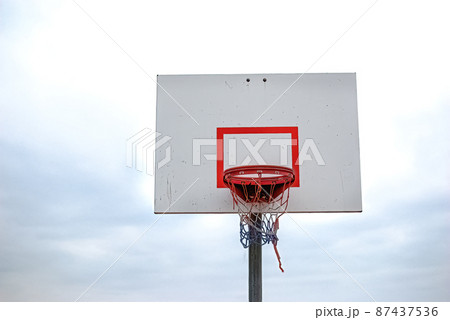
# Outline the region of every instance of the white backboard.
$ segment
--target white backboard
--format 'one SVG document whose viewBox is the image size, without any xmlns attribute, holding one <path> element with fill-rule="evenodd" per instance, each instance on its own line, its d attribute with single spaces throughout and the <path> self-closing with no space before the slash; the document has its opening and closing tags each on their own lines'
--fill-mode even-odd
<svg viewBox="0 0 450 320">
<path fill-rule="evenodd" d="M 158 75 L 156 130 L 162 143 L 156 143 L 155 158 L 155 213 L 235 213 L 230 192 L 222 182 L 222 171 L 234 166 L 249 164 L 265 164 L 286 166 L 292 168 L 296 175 L 296 182 L 291 188 L 288 212 L 362 212 L 356 85 L 356 75 L 352 73 L 333 74 L 265 74 L 231 75 Z"/>
</svg>

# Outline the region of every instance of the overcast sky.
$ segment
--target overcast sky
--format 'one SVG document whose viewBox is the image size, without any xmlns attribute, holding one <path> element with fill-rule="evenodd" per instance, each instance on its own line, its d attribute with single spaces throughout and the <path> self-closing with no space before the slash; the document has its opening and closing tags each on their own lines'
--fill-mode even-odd
<svg viewBox="0 0 450 320">
<path fill-rule="evenodd" d="M 239 218 L 233 215 L 164 215 L 140 238 L 141 234 L 160 217 L 153 214 L 153 177 L 126 166 L 126 139 L 145 128 L 155 129 L 156 74 L 356 72 L 357 76 L 362 178 L 363 214 L 301 214 L 282 217 L 279 246 L 285 272 L 280 274 L 271 246 L 263 247 L 264 301 L 371 301 L 371 296 L 378 301 L 450 301 L 450 267 L 449 138 L 450 102 L 449 73 L 448 12 L 443 1 L 316 1 L 312 4 L 299 4 L 295 1 L 227 1 L 219 5 L 206 1 L 165 1 L 146 3 L 139 1 L 1 1 L 0 5 L 0 301 L 92 301 L 247 301 L 247 252 L 239 242 Z"/>
</svg>

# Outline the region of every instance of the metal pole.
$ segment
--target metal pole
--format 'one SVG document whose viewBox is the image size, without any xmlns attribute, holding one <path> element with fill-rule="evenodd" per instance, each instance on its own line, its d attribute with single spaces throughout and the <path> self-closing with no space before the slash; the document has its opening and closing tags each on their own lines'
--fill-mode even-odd
<svg viewBox="0 0 450 320">
<path fill-rule="evenodd" d="M 254 243 L 250 244 L 249 249 L 249 302 L 262 302 L 262 254 L 261 237 L 260 232 L 255 228 L 249 225 L 250 237 L 258 240 Z M 260 216 L 256 219 L 258 226 L 260 223 Z"/>
</svg>

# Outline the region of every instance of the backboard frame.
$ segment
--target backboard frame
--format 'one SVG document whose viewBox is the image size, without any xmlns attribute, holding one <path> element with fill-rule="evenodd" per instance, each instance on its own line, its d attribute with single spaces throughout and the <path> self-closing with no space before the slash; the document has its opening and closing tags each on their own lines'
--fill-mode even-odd
<svg viewBox="0 0 450 320">
<path fill-rule="evenodd" d="M 219 127 L 217 130 L 217 188 L 228 188 L 223 181 L 224 165 L 224 134 L 281 134 L 285 133 L 291 135 L 291 146 L 292 150 L 291 155 L 292 159 L 292 168 L 296 177 L 294 182 L 291 187 L 294 188 L 300 186 L 300 168 L 298 160 L 299 151 L 298 142 L 298 127 Z"/>
<path fill-rule="evenodd" d="M 156 130 L 163 137 L 169 136 L 171 162 L 158 169 L 158 162 L 168 154 L 164 148 L 155 150 L 155 213 L 178 214 L 220 214 L 235 213 L 229 191 L 221 185 L 221 173 L 225 168 L 218 159 L 223 158 L 224 141 L 228 128 L 249 128 L 257 133 L 263 128 L 297 127 L 297 142 L 291 146 L 295 149 L 292 156 L 301 154 L 309 140 L 314 140 L 327 165 L 319 167 L 313 161 L 299 162 L 297 180 L 300 185 L 292 188 L 292 196 L 287 213 L 351 212 L 361 212 L 362 208 L 356 82 L 356 73 L 312 74 L 242 74 L 202 75 L 158 75 Z M 196 138 L 214 141 L 214 145 L 203 146 L 201 166 L 192 166 L 193 153 L 192 142 Z M 203 160 L 203 151 L 211 159 L 214 153 L 215 160 Z M 198 177 L 199 181 L 186 191 Z"/>
</svg>

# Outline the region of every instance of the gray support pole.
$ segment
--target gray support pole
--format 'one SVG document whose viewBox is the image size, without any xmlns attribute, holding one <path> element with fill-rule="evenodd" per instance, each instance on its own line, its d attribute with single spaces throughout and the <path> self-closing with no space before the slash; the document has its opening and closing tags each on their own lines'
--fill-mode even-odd
<svg viewBox="0 0 450 320">
<path fill-rule="evenodd" d="M 262 252 L 261 239 L 260 235 L 258 236 L 259 231 L 251 226 L 249 228 L 251 238 L 255 238 L 257 237 L 258 241 L 256 243 L 252 243 L 249 247 L 249 302 L 262 302 Z M 260 219 L 255 220 L 260 222 Z"/>
</svg>

